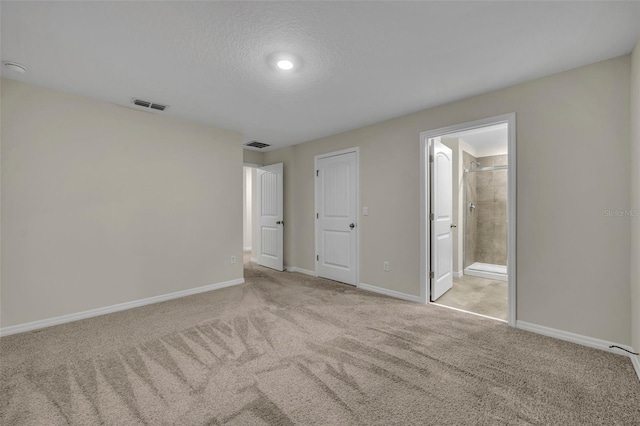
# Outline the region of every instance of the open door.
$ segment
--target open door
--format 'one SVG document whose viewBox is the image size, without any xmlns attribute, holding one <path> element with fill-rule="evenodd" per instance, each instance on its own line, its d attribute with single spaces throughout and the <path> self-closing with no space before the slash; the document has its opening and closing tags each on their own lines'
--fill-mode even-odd
<svg viewBox="0 0 640 426">
<path fill-rule="evenodd" d="M 430 154 L 431 184 L 431 213 L 430 217 L 431 229 L 431 301 L 435 301 L 453 287 L 453 249 L 452 234 L 453 202 L 452 195 L 453 191 L 452 180 L 452 150 L 444 145 L 438 137 L 430 140 L 429 150 Z"/>
<path fill-rule="evenodd" d="M 262 167 L 258 169 L 257 183 L 258 197 L 258 245 L 257 264 L 274 269 L 279 271 L 283 271 L 283 229 L 284 225 L 283 212 L 283 163 L 280 163 Z"/>
</svg>

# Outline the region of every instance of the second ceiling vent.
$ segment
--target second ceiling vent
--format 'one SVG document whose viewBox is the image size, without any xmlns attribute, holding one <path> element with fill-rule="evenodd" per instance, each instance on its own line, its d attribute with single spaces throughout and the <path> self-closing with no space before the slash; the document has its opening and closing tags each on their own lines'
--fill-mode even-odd
<svg viewBox="0 0 640 426">
<path fill-rule="evenodd" d="M 256 141 L 252 141 L 247 143 L 246 142 L 245 146 L 255 148 L 261 149 L 271 146 L 268 144 Z"/>
<path fill-rule="evenodd" d="M 143 108 L 152 109 L 158 111 L 162 111 L 167 110 L 168 106 L 136 98 L 132 98 L 132 104 Z"/>
</svg>

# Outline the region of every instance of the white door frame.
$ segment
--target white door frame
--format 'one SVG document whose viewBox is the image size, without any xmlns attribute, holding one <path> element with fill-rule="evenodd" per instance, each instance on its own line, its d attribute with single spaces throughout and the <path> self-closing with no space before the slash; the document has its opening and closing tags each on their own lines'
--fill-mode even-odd
<svg viewBox="0 0 640 426">
<path fill-rule="evenodd" d="M 349 153 L 355 153 L 356 159 L 356 209 L 357 215 L 356 224 L 357 228 L 356 251 L 356 287 L 360 285 L 360 241 L 361 237 L 360 226 L 360 196 L 359 173 L 359 146 L 351 148 L 335 151 L 314 156 L 314 168 L 312 172 L 314 175 L 314 212 L 318 212 L 318 183 L 316 177 L 316 170 L 318 170 L 318 162 L 320 159 Z M 319 238 L 318 221 L 314 219 L 314 243 L 316 259 L 314 264 L 315 272 L 315 276 L 318 276 L 318 260 L 319 246 L 318 248 Z"/>
<path fill-rule="evenodd" d="M 514 328 L 516 324 L 516 237 L 516 193 L 516 169 L 517 165 L 516 158 L 516 113 L 510 113 L 493 117 L 422 132 L 420 134 L 420 223 L 421 247 L 420 298 L 422 303 L 430 303 L 430 289 L 428 273 L 430 269 L 430 250 L 428 242 L 430 241 L 430 228 L 427 214 L 430 210 L 430 179 L 430 167 L 428 159 L 429 152 L 428 139 L 462 131 L 498 124 L 508 124 L 508 239 L 507 267 L 508 283 L 508 324 Z"/>
</svg>

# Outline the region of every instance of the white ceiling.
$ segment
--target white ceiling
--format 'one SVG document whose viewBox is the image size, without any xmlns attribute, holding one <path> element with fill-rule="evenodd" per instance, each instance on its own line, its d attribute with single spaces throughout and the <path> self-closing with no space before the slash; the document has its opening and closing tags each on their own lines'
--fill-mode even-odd
<svg viewBox="0 0 640 426">
<path fill-rule="evenodd" d="M 1 60 L 18 62 L 29 68 L 23 76 L 3 69 L 1 76 L 124 105 L 134 97 L 171 105 L 163 114 L 239 131 L 247 142 L 253 139 L 280 147 L 307 141 L 576 67 L 629 53 L 640 36 L 640 2 L 196 2 L 1 2 Z M 297 69 L 288 73 L 276 71 L 270 62 L 279 51 L 295 55 L 302 61 Z"/>
<path fill-rule="evenodd" d="M 487 156 L 507 154 L 508 150 L 508 125 L 503 123 L 450 134 L 443 137 L 446 138 L 458 138 L 464 141 L 465 147 L 468 152 L 477 158 Z"/>
</svg>

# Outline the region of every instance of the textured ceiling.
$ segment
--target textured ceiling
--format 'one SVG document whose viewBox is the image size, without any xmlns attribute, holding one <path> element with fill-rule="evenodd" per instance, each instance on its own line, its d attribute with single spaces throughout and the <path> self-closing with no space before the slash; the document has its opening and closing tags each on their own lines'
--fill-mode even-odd
<svg viewBox="0 0 640 426">
<path fill-rule="evenodd" d="M 242 132 L 245 141 L 258 140 L 279 147 L 307 141 L 568 69 L 629 53 L 640 36 L 640 2 L 623 2 L 297 2 L 1 2 L 1 60 L 18 62 L 29 68 L 23 76 L 2 69 L 2 76 L 127 106 L 133 96 L 170 105 L 165 114 Z M 292 54 L 301 61 L 295 70 L 287 73 L 275 71 L 272 62 L 278 52 Z"/>
</svg>

